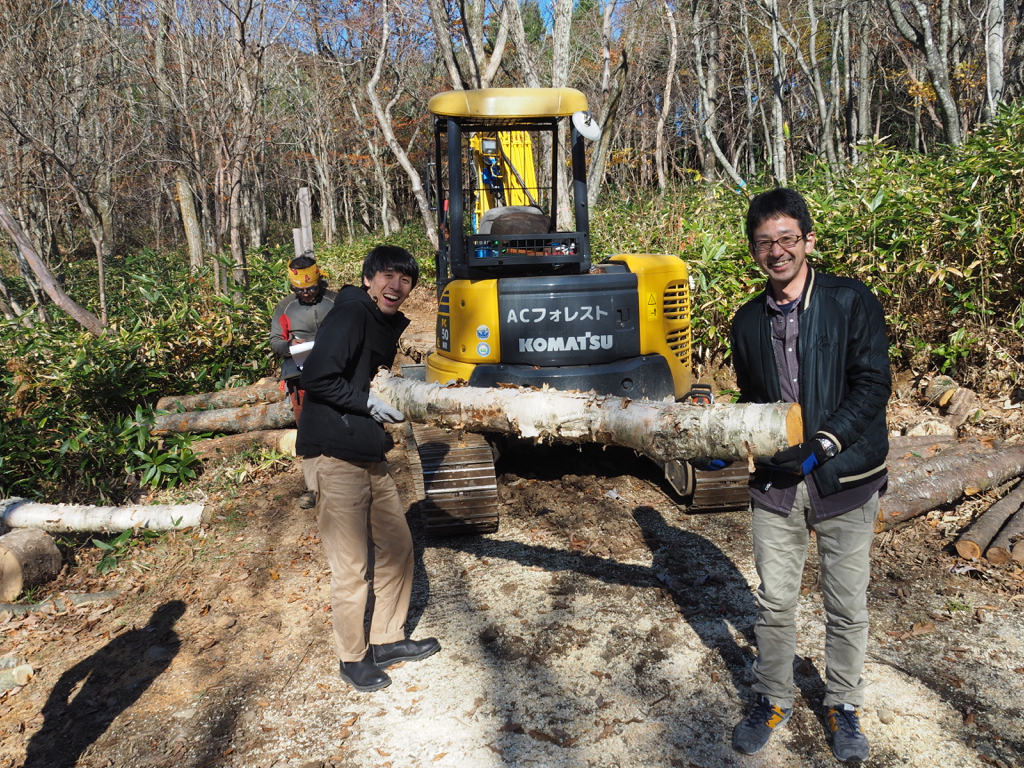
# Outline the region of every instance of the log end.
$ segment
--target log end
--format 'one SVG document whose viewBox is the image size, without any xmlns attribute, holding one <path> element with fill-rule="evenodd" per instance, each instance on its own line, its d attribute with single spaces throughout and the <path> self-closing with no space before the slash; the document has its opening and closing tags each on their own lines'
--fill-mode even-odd
<svg viewBox="0 0 1024 768">
<path fill-rule="evenodd" d="M 793 404 L 788 411 L 786 417 L 786 427 L 787 439 L 790 446 L 797 445 L 804 441 L 803 432 L 802 410 L 799 404 Z"/>
<path fill-rule="evenodd" d="M 959 540 L 954 544 L 959 556 L 965 559 L 975 560 L 981 557 L 981 549 L 977 543 L 967 540 Z"/>
<path fill-rule="evenodd" d="M 1002 547 L 990 547 L 985 553 L 985 559 L 994 564 L 1001 565 L 1010 562 L 1012 558 L 1010 551 Z"/>
</svg>

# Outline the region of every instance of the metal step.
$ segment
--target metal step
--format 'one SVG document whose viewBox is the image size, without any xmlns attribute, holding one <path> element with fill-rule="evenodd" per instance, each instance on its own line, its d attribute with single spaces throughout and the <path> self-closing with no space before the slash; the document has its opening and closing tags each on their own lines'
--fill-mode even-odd
<svg viewBox="0 0 1024 768">
<path fill-rule="evenodd" d="M 435 427 L 418 424 L 406 424 L 406 439 L 410 469 L 413 475 L 418 502 L 427 533 L 434 536 L 458 535 L 495 532 L 498 527 L 498 492 L 491 447 L 482 436 L 472 433 L 450 433 Z"/>
</svg>

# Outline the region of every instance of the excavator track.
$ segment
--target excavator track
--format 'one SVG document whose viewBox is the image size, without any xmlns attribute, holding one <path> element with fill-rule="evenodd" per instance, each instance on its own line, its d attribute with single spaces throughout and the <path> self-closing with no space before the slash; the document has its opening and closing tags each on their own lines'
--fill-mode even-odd
<svg viewBox="0 0 1024 768">
<path fill-rule="evenodd" d="M 688 513 L 739 511 L 747 508 L 749 501 L 748 481 L 750 476 L 746 462 L 736 462 L 731 466 L 715 471 L 699 471 L 686 461 L 668 461 L 664 466 L 665 477 L 679 495 L 687 499 Z"/>
<path fill-rule="evenodd" d="M 480 434 L 450 432 L 420 424 L 406 424 L 406 441 L 410 467 L 414 480 L 418 503 L 428 536 L 446 536 L 496 532 L 499 519 L 497 485 L 491 446 Z"/>
</svg>

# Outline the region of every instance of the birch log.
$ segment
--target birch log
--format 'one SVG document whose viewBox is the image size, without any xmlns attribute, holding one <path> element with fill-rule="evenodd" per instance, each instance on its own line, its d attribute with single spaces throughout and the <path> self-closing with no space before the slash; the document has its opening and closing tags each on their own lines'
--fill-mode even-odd
<svg viewBox="0 0 1024 768">
<path fill-rule="evenodd" d="M 133 505 L 120 507 L 38 503 L 19 499 L 0 500 L 3 524 L 9 528 L 36 528 L 52 532 L 86 531 L 91 532 L 120 532 L 137 527 L 157 531 L 177 530 L 195 526 L 209 521 L 203 504 L 177 505 Z"/>
<path fill-rule="evenodd" d="M 588 442 L 621 446 L 633 449 L 659 461 L 705 457 L 736 460 L 770 456 L 802 440 L 802 423 L 799 404 L 694 405 L 687 403 L 661 403 L 583 393 L 519 388 L 476 388 L 439 385 L 410 380 L 383 371 L 373 380 L 373 390 L 413 421 L 477 432 L 493 432 L 537 439 L 577 443 Z"/>
<path fill-rule="evenodd" d="M 265 378 L 252 385 L 221 390 L 214 392 L 189 395 L 160 397 L 156 405 L 156 410 L 175 411 L 191 411 L 233 408 L 260 403 L 272 403 L 284 400 L 286 396 L 281 390 L 279 379 Z"/>
<path fill-rule="evenodd" d="M 285 400 L 274 403 L 236 408 L 227 408 L 160 415 L 154 417 L 153 434 L 218 432 L 233 434 L 261 430 L 278 429 L 295 426 L 293 413 L 290 402 Z"/>
<path fill-rule="evenodd" d="M 62 562 L 60 552 L 50 536 L 39 530 L 15 530 L 0 537 L 0 601 L 5 602 L 13 600 L 24 590 L 49 582 L 57 576 L 60 571 Z"/>
</svg>

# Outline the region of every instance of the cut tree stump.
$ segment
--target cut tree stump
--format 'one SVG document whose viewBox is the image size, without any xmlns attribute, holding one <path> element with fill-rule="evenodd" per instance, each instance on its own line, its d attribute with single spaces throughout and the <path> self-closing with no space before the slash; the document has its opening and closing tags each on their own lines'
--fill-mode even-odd
<svg viewBox="0 0 1024 768">
<path fill-rule="evenodd" d="M 1024 484 L 1019 484 L 1016 488 L 989 507 L 968 526 L 955 543 L 955 547 L 959 555 L 966 559 L 978 559 L 996 536 L 1008 518 L 1024 505 Z"/>
<path fill-rule="evenodd" d="M 633 401 L 625 398 L 545 389 L 446 386 L 409 380 L 382 370 L 373 381 L 373 391 L 414 421 L 453 429 L 506 434 L 536 439 L 575 443 L 589 442 L 627 447 L 660 461 L 701 457 L 741 460 L 770 456 L 802 440 L 802 422 L 799 405 L 786 403 L 697 405 L 688 403 Z"/>
<path fill-rule="evenodd" d="M 16 599 L 23 590 L 44 584 L 57 577 L 61 568 L 61 555 L 51 537 L 41 530 L 33 529 L 25 529 L 12 531 L 0 537 L 0 601 L 5 602 Z"/>
<path fill-rule="evenodd" d="M 55 532 L 87 531 L 92 532 L 121 532 L 137 527 L 155 531 L 178 530 L 195 526 L 208 521 L 209 516 L 203 504 L 177 505 L 134 505 L 121 507 L 38 503 L 15 498 L 0 500 L 0 513 L 4 525 L 9 528 L 32 528 Z"/>
<path fill-rule="evenodd" d="M 284 429 L 280 430 L 262 430 L 202 440 L 192 444 L 192 451 L 202 458 L 207 460 L 218 457 L 224 457 L 238 454 L 254 446 L 262 447 L 295 456 L 296 429 Z"/>
<path fill-rule="evenodd" d="M 1024 508 L 1019 508 L 1009 519 L 991 542 L 985 553 L 985 558 L 989 561 L 996 564 L 1004 564 L 1014 560 L 1018 562 L 1024 562 L 1024 547 L 1019 546 L 1024 540 Z"/>
<path fill-rule="evenodd" d="M 290 402 L 283 400 L 279 402 L 241 407 L 167 414 L 155 416 L 153 434 L 178 433 L 202 433 L 207 432 L 232 434 L 295 427 L 294 418 Z"/>
<path fill-rule="evenodd" d="M 998 486 L 1024 474 L 1024 446 L 1014 446 L 987 454 L 983 460 L 978 460 L 958 468 L 953 472 L 917 479 L 911 483 L 907 483 L 896 492 L 887 493 L 881 500 L 879 515 L 875 525 L 875 531 L 880 532 L 912 518 L 957 500 L 963 496 L 970 496 Z"/>
<path fill-rule="evenodd" d="M 949 377 L 944 375 L 937 375 L 928 383 L 924 394 L 929 403 L 937 405 L 941 407 L 947 404 L 959 387 L 956 381 Z"/>
<path fill-rule="evenodd" d="M 233 408 L 262 403 L 272 403 L 284 400 L 286 396 L 280 389 L 279 379 L 265 378 L 252 385 L 192 395 L 168 396 L 160 398 L 156 405 L 156 410 L 173 411 L 194 411 Z"/>
</svg>

